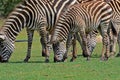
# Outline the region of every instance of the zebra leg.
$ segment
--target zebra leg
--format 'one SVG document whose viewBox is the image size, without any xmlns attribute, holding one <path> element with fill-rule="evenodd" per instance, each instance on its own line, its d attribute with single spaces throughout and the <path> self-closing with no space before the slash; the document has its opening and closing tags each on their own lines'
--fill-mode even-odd
<svg viewBox="0 0 120 80">
<path fill-rule="evenodd" d="M 30 60 L 31 54 L 31 50 L 33 38 L 34 32 L 34 30 L 28 30 L 27 28 L 28 41 L 27 54 L 25 60 L 24 58 L 24 62 L 28 62 L 29 58 Z"/>
<path fill-rule="evenodd" d="M 120 31 L 119 31 L 117 40 L 119 49 L 118 55 L 117 53 L 116 57 L 120 57 Z"/>
<path fill-rule="evenodd" d="M 116 46 L 117 40 L 117 36 L 112 35 L 111 34 L 112 38 L 110 38 L 110 56 L 114 56 L 116 52 Z"/>
<path fill-rule="evenodd" d="M 108 59 L 110 55 L 109 56 L 110 48 L 110 44 L 109 37 L 107 32 L 108 28 L 106 23 L 105 23 L 101 25 L 101 31 L 103 32 L 101 32 L 103 39 L 102 38 L 103 43 L 102 52 L 101 60 L 104 61 L 104 60 L 108 60 Z"/>
<path fill-rule="evenodd" d="M 86 59 L 89 60 L 90 58 L 90 52 L 87 45 L 89 45 L 86 43 L 88 43 L 85 31 L 86 30 L 82 29 L 81 28 L 80 33 L 82 40 L 82 44 L 83 56 L 88 58 Z"/>
<path fill-rule="evenodd" d="M 44 43 L 44 39 L 42 37 L 40 41 L 42 45 L 42 56 L 45 57 L 46 55 L 45 48 L 47 48 L 50 53 L 51 48 L 52 50 L 52 46 L 53 45 L 49 44 L 51 36 L 50 34 L 49 36 L 48 32 L 46 36 L 46 41 L 48 42 Z"/>
<path fill-rule="evenodd" d="M 46 43 L 44 43 L 44 39 L 42 38 L 41 37 L 40 42 L 42 45 L 42 56 L 45 57 L 46 55 L 45 49 L 46 45 L 45 47 Z"/>
<path fill-rule="evenodd" d="M 42 45 L 42 56 L 45 57 L 45 62 L 49 62 L 49 50 L 47 45 L 48 44 L 43 41 L 46 41 L 42 38 L 41 37 L 40 41 Z"/>
<path fill-rule="evenodd" d="M 72 59 L 69 61 L 72 62 L 77 58 L 77 52 L 76 41 L 77 37 L 76 39 L 76 35 L 74 35 L 74 39 L 72 41 L 73 50 L 72 55 Z"/>
<path fill-rule="evenodd" d="M 58 59 L 57 52 L 59 43 L 54 44 L 51 46 L 53 46 L 54 58 L 54 62 L 60 62 Z"/>
<path fill-rule="evenodd" d="M 45 62 L 49 62 L 49 52 L 48 45 L 47 36 L 48 34 L 46 30 L 46 25 L 45 27 L 46 23 L 46 18 L 45 21 L 42 25 L 44 26 L 41 26 L 39 31 L 38 31 L 41 37 L 40 41 L 42 45 L 42 56 L 45 57 Z"/>
<path fill-rule="evenodd" d="M 116 44 L 118 39 L 118 44 L 119 44 L 119 36 L 120 36 L 120 34 L 119 34 L 119 24 L 116 24 L 117 22 L 115 22 L 113 21 L 111 22 L 111 28 L 109 29 L 110 44 L 112 44 L 110 45 L 110 56 L 114 56 L 116 52 Z M 119 23 L 119 22 L 118 22 Z M 120 48 L 120 47 L 119 48 Z"/>
<path fill-rule="evenodd" d="M 63 57 L 63 61 L 65 62 L 66 61 L 68 52 L 72 42 L 72 34 L 69 34 L 68 37 L 66 44 L 66 51 Z"/>
<path fill-rule="evenodd" d="M 108 59 L 107 55 L 105 55 L 107 49 L 108 52 L 107 47 L 107 45 L 110 45 L 105 43 L 108 42 L 106 40 L 108 39 L 104 39 L 108 36 L 104 36 L 102 40 L 103 42 L 102 53 L 101 60 L 103 60 L 103 61 Z"/>
<path fill-rule="evenodd" d="M 49 53 L 52 49 L 52 44 L 50 44 L 51 35 L 47 34 L 47 47 L 49 51 Z"/>
</svg>

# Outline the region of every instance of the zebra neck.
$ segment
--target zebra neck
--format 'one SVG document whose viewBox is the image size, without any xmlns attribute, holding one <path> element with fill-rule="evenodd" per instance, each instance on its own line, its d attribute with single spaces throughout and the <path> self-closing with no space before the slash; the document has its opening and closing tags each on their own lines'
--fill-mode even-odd
<svg viewBox="0 0 120 80">
<path fill-rule="evenodd" d="M 12 14 L 14 15 L 10 15 L 7 19 L 2 29 L 9 40 L 10 38 L 11 41 L 15 41 L 16 37 L 22 30 L 26 25 L 26 20 L 21 16 L 17 14 L 18 15 Z"/>
</svg>

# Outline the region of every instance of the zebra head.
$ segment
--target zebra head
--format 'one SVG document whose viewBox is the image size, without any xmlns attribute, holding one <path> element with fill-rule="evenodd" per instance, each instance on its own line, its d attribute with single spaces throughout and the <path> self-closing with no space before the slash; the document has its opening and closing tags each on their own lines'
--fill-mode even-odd
<svg viewBox="0 0 120 80">
<path fill-rule="evenodd" d="M 14 48 L 14 44 L 11 44 L 13 43 L 9 41 L 7 37 L 3 34 L 0 34 L 0 62 L 8 62 L 9 59 L 12 52 L 13 52 Z"/>
<path fill-rule="evenodd" d="M 66 52 L 66 43 L 64 42 L 58 42 L 55 44 L 53 44 L 54 57 L 54 62 L 61 62 L 63 59 L 64 55 Z"/>
<path fill-rule="evenodd" d="M 96 45 L 97 41 L 96 42 L 96 37 L 92 37 L 88 39 L 87 37 L 88 41 L 88 44 L 87 45 L 90 52 L 90 56 L 91 55 Z"/>
<path fill-rule="evenodd" d="M 88 44 L 87 45 L 90 52 L 91 55 L 95 47 L 97 42 L 96 37 L 98 33 L 98 31 L 96 30 L 94 30 L 87 35 Z"/>
</svg>

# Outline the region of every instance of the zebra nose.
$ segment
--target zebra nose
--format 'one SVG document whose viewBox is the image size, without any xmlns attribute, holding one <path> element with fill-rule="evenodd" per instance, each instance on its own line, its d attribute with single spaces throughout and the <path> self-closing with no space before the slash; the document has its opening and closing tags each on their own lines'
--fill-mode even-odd
<svg viewBox="0 0 120 80">
<path fill-rule="evenodd" d="M 9 61 L 8 60 L 4 60 L 2 56 L 0 56 L 0 61 L 1 63 L 5 63 Z"/>
<path fill-rule="evenodd" d="M 61 54 L 57 55 L 55 55 L 56 62 L 62 62 L 63 58 L 63 55 Z"/>
</svg>

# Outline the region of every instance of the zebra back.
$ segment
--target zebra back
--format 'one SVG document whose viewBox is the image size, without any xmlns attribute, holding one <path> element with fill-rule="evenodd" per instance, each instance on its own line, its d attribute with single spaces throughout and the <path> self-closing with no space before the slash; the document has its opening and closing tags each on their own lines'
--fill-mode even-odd
<svg viewBox="0 0 120 80">
<path fill-rule="evenodd" d="M 105 18 L 102 18 L 107 20 L 106 18 L 104 12 L 106 13 L 106 15 L 110 14 L 110 19 L 112 15 L 111 16 L 112 11 L 111 7 L 107 4 L 104 2 L 98 1 L 95 1 L 86 3 L 78 4 L 72 6 L 64 13 L 62 14 L 64 15 L 61 15 L 56 25 L 56 27 L 54 31 L 53 37 L 52 39 L 56 38 L 54 39 L 57 39 L 53 41 L 57 41 L 59 40 L 58 38 L 66 39 L 68 37 L 66 36 L 70 31 L 74 33 L 74 32 L 78 30 L 79 29 L 74 29 L 76 28 L 72 26 L 75 25 L 79 24 L 73 21 L 78 18 L 76 17 L 81 17 L 81 19 L 84 19 L 86 26 L 90 26 L 88 27 L 88 31 L 90 27 L 90 29 L 93 29 L 91 28 L 96 29 L 96 25 L 97 27 L 99 23 L 99 19 L 103 19 L 101 18 L 104 17 L 105 17 Z M 105 10 L 109 11 L 107 12 L 107 14 Z M 108 17 L 108 21 L 109 23 L 109 19 Z M 102 6 L 104 5 L 105 7 Z M 99 3 L 99 7 L 98 5 Z M 95 15 L 96 14 L 98 15 Z"/>
</svg>

